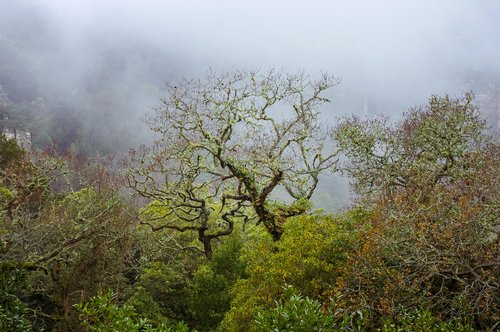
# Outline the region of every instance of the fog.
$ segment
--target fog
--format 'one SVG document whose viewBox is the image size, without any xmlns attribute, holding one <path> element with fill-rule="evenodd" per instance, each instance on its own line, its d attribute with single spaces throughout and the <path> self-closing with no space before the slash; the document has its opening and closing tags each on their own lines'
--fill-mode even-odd
<svg viewBox="0 0 500 332">
<path fill-rule="evenodd" d="M 310 1 L 307 5 L 302 1 L 130 1 L 87 1 L 55 0 L 41 2 L 65 39 L 72 48 L 85 47 L 81 40 L 95 33 L 122 42 L 138 40 L 177 57 L 171 65 L 187 75 L 202 75 L 208 66 L 262 68 L 277 66 L 292 70 L 300 68 L 312 73 L 322 69 L 335 73 L 344 79 L 344 83 L 361 94 L 374 95 L 395 95 L 415 101 L 432 93 L 454 92 L 464 84 L 460 76 L 469 72 L 499 75 L 500 35 L 500 3 L 494 0 L 488 1 L 459 0 L 439 1 Z"/>
<path fill-rule="evenodd" d="M 184 77 L 203 77 L 209 67 L 218 70 L 283 68 L 288 71 L 304 70 L 313 77 L 325 70 L 342 79 L 342 84 L 331 90 L 332 104 L 324 111 L 332 121 L 343 114 L 358 113 L 370 116 L 381 112 L 397 118 L 406 108 L 423 103 L 433 94 L 459 95 L 464 90 L 476 89 L 488 116 L 497 122 L 500 91 L 500 0 L 341 1 L 236 1 L 84 0 L 0 0 L 0 84 L 12 102 L 37 104 L 38 122 L 30 128 L 41 145 L 49 140 L 47 132 L 62 131 L 59 141 L 52 139 L 51 143 L 74 148 L 78 139 L 85 135 L 92 137 L 90 145 L 103 145 L 103 152 L 124 149 L 148 140 L 147 132 L 139 119 L 158 102 L 164 82 Z M 42 134 L 42 126 L 49 128 Z"/>
<path fill-rule="evenodd" d="M 149 0 L 145 1 L 51 0 L 1 0 L 2 34 L 12 36 L 12 31 L 32 30 L 14 36 L 13 40 L 33 38 L 38 63 L 45 69 L 35 79 L 77 91 L 79 84 L 89 84 L 84 80 L 97 76 L 106 76 L 106 71 L 120 84 L 133 84 L 138 80 L 156 85 L 179 76 L 203 76 L 209 66 L 225 70 L 234 68 L 263 69 L 275 66 L 290 70 L 302 69 L 313 75 L 324 69 L 342 78 L 342 85 L 336 90 L 339 95 L 347 93 L 363 99 L 388 102 L 386 112 L 400 113 L 404 108 L 424 101 L 432 94 L 457 94 L 463 90 L 489 84 L 500 76 L 500 4 L 497 0 L 481 1 L 467 0 L 429 1 L 311 1 L 306 4 L 302 1 L 171 1 Z M 117 51 L 110 63 L 108 58 L 113 50 Z M 107 60 L 111 68 L 104 65 Z"/>
</svg>

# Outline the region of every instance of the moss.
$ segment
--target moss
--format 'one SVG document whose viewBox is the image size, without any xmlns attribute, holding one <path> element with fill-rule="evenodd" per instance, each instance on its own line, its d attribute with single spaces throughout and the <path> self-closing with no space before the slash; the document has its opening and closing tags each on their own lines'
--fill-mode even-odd
<svg viewBox="0 0 500 332">
<path fill-rule="evenodd" d="M 2 206 L 13 199 L 15 197 L 15 193 L 5 187 L 0 187 L 0 206 Z"/>
</svg>

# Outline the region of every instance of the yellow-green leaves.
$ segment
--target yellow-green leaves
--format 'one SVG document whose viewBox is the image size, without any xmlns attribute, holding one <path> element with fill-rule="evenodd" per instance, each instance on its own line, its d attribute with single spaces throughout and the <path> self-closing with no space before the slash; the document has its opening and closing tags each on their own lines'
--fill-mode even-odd
<svg viewBox="0 0 500 332">
<path fill-rule="evenodd" d="M 223 322 L 224 328 L 229 331 L 239 326 L 244 330 L 252 327 L 256 315 L 259 310 L 272 307 L 275 300 L 281 298 L 284 285 L 292 285 L 301 293 L 305 295 L 323 299 L 328 302 L 329 292 L 334 286 L 343 265 L 347 259 L 347 253 L 355 245 L 356 235 L 354 224 L 361 223 L 350 217 L 334 218 L 329 216 L 311 215 L 290 218 L 285 225 L 283 236 L 279 241 L 275 242 L 266 234 L 260 233 L 257 229 L 249 234 L 244 245 L 242 258 L 247 264 L 248 278 L 238 281 L 233 290 L 235 296 L 232 305 Z M 361 216 L 358 220 L 365 218 Z"/>
</svg>

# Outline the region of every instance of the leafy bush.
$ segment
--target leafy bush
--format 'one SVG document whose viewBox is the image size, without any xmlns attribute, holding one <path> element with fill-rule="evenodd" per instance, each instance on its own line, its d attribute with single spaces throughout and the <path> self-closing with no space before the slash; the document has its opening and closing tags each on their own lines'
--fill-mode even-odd
<svg viewBox="0 0 500 332">
<path fill-rule="evenodd" d="M 14 162 L 19 160 L 24 157 L 25 152 L 17 143 L 15 139 L 7 139 L 4 135 L 0 133 L 0 169 L 5 168 L 9 163 Z"/>
<path fill-rule="evenodd" d="M 135 293 L 127 300 L 127 304 L 132 305 L 140 315 L 156 323 L 171 321 L 186 321 L 188 322 L 192 320 L 188 305 L 188 276 L 173 265 L 161 262 L 151 262 L 143 269 L 140 278 L 135 287 Z"/>
<path fill-rule="evenodd" d="M 335 312 L 330 307 L 328 312 L 324 312 L 319 301 L 301 295 L 296 293 L 292 286 L 285 286 L 285 301 L 280 300 L 275 302 L 275 307 L 271 309 L 259 312 L 255 320 L 255 324 L 251 329 L 255 331 L 287 331 L 291 332 L 312 331 L 332 332 L 339 331 L 363 331 L 364 317 L 362 313 L 357 313 L 351 316 L 346 314 L 335 317 Z"/>
<path fill-rule="evenodd" d="M 288 284 L 294 285 L 295 289 L 303 295 L 320 299 L 327 304 L 334 295 L 332 291 L 337 279 L 341 274 L 343 266 L 348 259 L 348 254 L 352 247 L 356 246 L 356 236 L 358 226 L 366 219 L 366 213 L 361 210 L 357 210 L 342 217 L 334 218 L 330 216 L 316 215 L 302 216 L 290 218 L 285 225 L 284 234 L 278 242 L 274 242 L 271 238 L 257 228 L 253 228 L 247 235 L 242 252 L 242 261 L 247 264 L 246 272 L 248 276 L 237 281 L 233 289 L 234 298 L 231 304 L 231 310 L 226 314 L 222 323 L 222 328 L 228 331 L 239 330 L 248 330 L 252 324 L 258 312 L 272 308 L 277 300 L 283 296 L 283 287 Z"/>
<path fill-rule="evenodd" d="M 146 319 L 139 317 L 134 307 L 126 304 L 120 306 L 114 303 L 115 296 L 111 291 L 105 294 L 92 297 L 87 303 L 81 302 L 75 306 L 80 314 L 81 325 L 91 331 L 108 332 L 113 332 L 117 331 L 124 332 L 133 332 L 140 331 L 151 332 L 155 331 L 162 332 L 188 332 L 187 326 L 181 322 L 174 326 L 168 326 L 165 324 L 160 324 L 155 327 Z"/>
<path fill-rule="evenodd" d="M 458 321 L 443 321 L 436 318 L 427 310 L 419 310 L 415 309 L 409 311 L 401 308 L 401 311 L 395 320 L 386 320 L 380 332 L 411 332 L 415 331 L 436 332 L 473 332 L 477 331 L 469 325 Z"/>
<path fill-rule="evenodd" d="M 19 299 L 18 294 L 25 286 L 25 274 L 23 269 L 6 262 L 0 262 L 0 331 L 31 331 L 31 324 L 26 314 L 26 308 L 24 303 Z"/>
<path fill-rule="evenodd" d="M 335 310 L 334 302 L 324 311 L 319 301 L 298 294 L 292 286 L 286 286 L 285 291 L 285 300 L 275 301 L 275 307 L 258 313 L 251 330 L 256 332 L 279 331 L 297 332 L 308 331 L 336 332 L 347 331 L 366 331 L 371 330 L 368 326 L 369 321 L 363 313 L 359 312 L 349 315 L 339 310 Z M 401 307 L 397 316 L 392 320 L 386 319 L 381 329 L 376 330 L 382 332 L 411 332 L 415 331 L 436 332 L 472 332 L 477 331 L 468 323 L 455 320 L 445 321 L 436 318 L 428 310 L 407 310 Z"/>
</svg>

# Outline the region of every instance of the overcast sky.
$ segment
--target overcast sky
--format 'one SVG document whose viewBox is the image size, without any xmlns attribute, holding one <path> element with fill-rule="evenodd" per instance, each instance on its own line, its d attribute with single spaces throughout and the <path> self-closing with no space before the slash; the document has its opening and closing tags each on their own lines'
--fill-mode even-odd
<svg viewBox="0 0 500 332">
<path fill-rule="evenodd" d="M 499 74 L 500 52 L 500 0 L 455 0 L 313 1 L 259 1 L 194 1 L 126 0 L 114 1 L 92 0 L 40 0 L 57 18 L 69 38 L 95 31 L 119 37 L 138 38 L 177 55 L 194 75 L 205 71 L 208 66 L 227 68 L 246 68 L 277 66 L 293 70 L 301 68 L 311 72 L 326 70 L 340 76 L 347 87 L 359 89 L 359 93 L 394 94 L 417 100 L 432 93 L 456 92 L 462 82 L 455 75 L 468 71 Z"/>
<path fill-rule="evenodd" d="M 151 0 L 0 0 L 0 9 L 5 11 L 13 4 L 24 4 L 38 7 L 59 33 L 56 38 L 60 38 L 67 49 L 58 49 L 59 53 L 67 52 L 73 60 L 67 64 L 83 71 L 91 69 L 99 55 L 88 41 L 88 36 L 98 36 L 117 43 L 138 42 L 157 50 L 159 58 L 169 56 L 169 69 L 165 71 L 164 80 L 172 79 L 171 75 L 188 76 L 203 76 L 208 67 L 226 70 L 233 68 L 264 69 L 281 66 L 287 70 L 303 69 L 313 75 L 323 69 L 342 78 L 342 85 L 338 90 L 339 95 L 349 93 L 361 99 L 387 101 L 390 107 L 405 107 L 424 102 L 430 94 L 457 94 L 469 87 L 466 83 L 473 78 L 485 81 L 477 83 L 483 85 L 500 76 L 500 0 L 418 0 L 284 1 L 187 0 L 183 1 Z M 29 18 L 18 17 L 14 24 L 25 24 Z M 153 66 L 146 69 L 161 74 L 161 68 Z"/>
<path fill-rule="evenodd" d="M 39 44 L 54 44 L 54 49 L 38 47 L 38 62 L 47 74 L 39 74 L 40 84 L 51 84 L 68 93 L 78 92 L 81 82 L 113 65 L 108 57 L 116 58 L 116 67 L 112 77 L 119 84 L 135 84 L 141 79 L 158 86 L 179 76 L 202 77 L 210 67 L 221 70 L 242 69 L 266 69 L 279 66 L 289 71 L 302 69 L 313 76 L 324 70 L 342 79 L 342 84 L 332 91 L 335 102 L 331 105 L 335 114 L 362 112 L 368 108 L 371 113 L 401 114 L 408 107 L 425 102 L 430 95 L 447 93 L 457 95 L 468 89 L 481 89 L 489 85 L 500 86 L 500 0 L 419 0 L 285 1 L 187 0 L 183 1 L 153 0 L 0 0 L 0 18 L 16 28 L 33 23 L 29 12 L 37 12 L 55 32 Z M 129 92 L 128 97 L 138 110 L 157 103 L 159 92 L 146 95 L 141 91 L 135 95 Z M 142 47 L 145 53 L 132 56 L 129 51 L 137 52 Z M 100 81 L 102 74 L 93 79 Z"/>
</svg>

